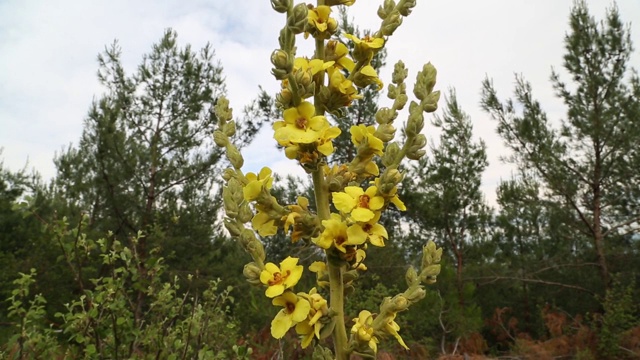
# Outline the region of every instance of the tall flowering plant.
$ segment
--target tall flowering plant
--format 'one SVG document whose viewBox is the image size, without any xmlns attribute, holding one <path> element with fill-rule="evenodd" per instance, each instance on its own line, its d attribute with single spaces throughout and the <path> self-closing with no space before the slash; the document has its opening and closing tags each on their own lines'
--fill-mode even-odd
<svg viewBox="0 0 640 360">
<path fill-rule="evenodd" d="M 271 0 L 272 8 L 286 17 L 279 36 L 279 48 L 272 53 L 273 74 L 282 86 L 275 99 L 284 116 L 273 124 L 274 138 L 283 149 L 286 157 L 297 162 L 312 176 L 316 209 L 309 208 L 309 199 L 299 196 L 295 204 L 281 205 L 270 192 L 273 180 L 272 172 L 267 166 L 258 173 L 243 173 L 243 157 L 231 140 L 235 133 L 235 126 L 227 99 L 220 99 L 215 108 L 220 127 L 214 133 L 215 144 L 224 148 L 232 167 L 225 170 L 223 176 L 226 182 L 223 192 L 226 228 L 242 245 L 254 260 L 245 266 L 244 275 L 250 283 L 264 288 L 264 293 L 277 309 L 271 325 L 271 335 L 281 339 L 292 327 L 299 336 L 303 348 L 315 343 L 317 358 L 344 360 L 355 354 L 374 359 L 380 338 L 391 336 L 407 349 L 394 318 L 426 295 L 423 284 L 435 283 L 442 251 L 431 241 L 425 245 L 420 269 L 409 268 L 405 277 L 407 288 L 404 292 L 384 299 L 377 311 L 364 309 L 357 314 L 344 314 L 345 291 L 366 267 L 364 262 L 368 245 L 383 247 L 389 239 L 386 229 L 379 222 L 382 213 L 391 205 L 402 211 L 406 208 L 396 192 L 404 176 L 400 166 L 404 159 L 419 160 L 425 153 L 426 138 L 422 133 L 425 113 L 435 112 L 440 93 L 434 90 L 437 70 L 427 63 L 418 74 L 413 90 L 416 101 L 410 101 L 403 142 L 394 141 L 396 130 L 393 123 L 408 101 L 405 81 L 408 71 L 400 60 L 395 66 L 386 94 L 394 101 L 390 108 L 381 108 L 375 116 L 376 126 L 353 125 L 350 129 L 351 140 L 358 151 L 350 162 L 329 167 L 326 160 L 334 151 L 333 141 L 342 131 L 330 121 L 332 115 L 339 115 L 360 97 L 360 89 L 371 86 L 382 92 L 384 86 L 371 62 L 415 5 L 416 0 L 385 0 L 377 11 L 382 23 L 377 31 L 362 38 L 345 33 L 343 40 L 354 44 L 351 51 L 340 41 L 337 22 L 331 15 L 336 5 L 352 5 L 356 0 L 318 0 L 316 5 L 302 3 L 294 4 L 294 0 Z M 267 262 L 262 242 L 257 238 L 275 235 L 279 228 L 290 237 L 292 242 L 305 241 L 317 247 L 318 260 L 307 267 L 307 272 L 315 273 L 318 285 L 306 292 L 294 289 L 306 270 L 296 257 L 288 257 L 279 264 Z M 315 41 L 315 52 L 309 56 L 297 56 L 295 43 L 300 37 Z M 333 338 L 333 353 L 319 344 L 327 337 Z"/>
</svg>

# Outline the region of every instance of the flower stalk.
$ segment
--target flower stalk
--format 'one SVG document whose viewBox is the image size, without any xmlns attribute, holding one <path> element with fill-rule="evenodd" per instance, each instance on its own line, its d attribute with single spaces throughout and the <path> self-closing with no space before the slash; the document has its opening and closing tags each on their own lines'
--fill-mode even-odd
<svg viewBox="0 0 640 360">
<path fill-rule="evenodd" d="M 350 133 L 356 156 L 348 162 L 330 167 L 327 160 L 334 151 L 333 140 L 342 132 L 334 123 L 333 115 L 344 113 L 345 108 L 362 98 L 360 91 L 368 86 L 380 91 L 385 87 L 371 63 L 376 53 L 381 50 L 415 5 L 416 0 L 384 0 L 378 11 L 381 22 L 379 30 L 362 38 L 349 34 L 339 35 L 338 23 L 331 15 L 333 7 L 340 5 L 351 6 L 356 0 L 317 0 L 316 5 L 302 3 L 294 4 L 294 0 L 271 0 L 272 9 L 285 15 L 285 26 L 280 30 L 279 47 L 271 54 L 272 74 L 282 85 L 275 101 L 282 111 L 282 119 L 273 123 L 274 139 L 283 148 L 286 157 L 295 161 L 311 175 L 316 207 L 311 209 L 307 198 L 299 196 L 295 204 L 282 205 L 271 195 L 272 171 L 267 166 L 258 173 L 242 172 L 244 159 L 231 139 L 235 136 L 235 125 L 227 99 L 221 98 L 215 108 L 219 128 L 213 134 L 214 142 L 225 150 L 231 167 L 224 171 L 223 201 L 226 214 L 224 223 L 231 236 L 237 239 L 252 259 L 244 268 L 243 274 L 252 285 L 261 286 L 278 311 L 271 324 L 271 335 L 279 340 L 293 329 L 300 338 L 302 348 L 315 345 L 314 358 L 348 360 L 352 354 L 374 359 L 380 339 L 391 336 L 408 349 L 399 332 L 400 328 L 395 319 L 398 314 L 425 296 L 424 285 L 434 283 L 439 272 L 442 251 L 431 241 L 424 247 L 421 269 L 408 268 L 406 276 L 407 288 L 404 292 L 384 299 L 376 314 L 364 309 L 357 314 L 345 314 L 346 295 L 355 290 L 357 278 L 367 269 L 365 263 L 367 246 L 384 247 L 386 241 L 392 241 L 380 220 L 382 213 L 391 205 L 404 212 L 406 206 L 398 196 L 398 186 L 403 178 L 402 165 L 405 160 L 419 160 L 425 153 L 424 114 L 437 110 L 439 91 L 434 91 L 437 72 L 431 64 L 426 64 L 417 76 L 413 91 L 416 101 L 410 101 L 404 143 L 393 141 L 396 134 L 394 122 L 408 101 L 405 81 L 408 71 L 400 60 L 395 66 L 387 96 L 394 101 L 390 108 L 382 108 L 375 114 L 376 126 L 352 125 Z M 304 241 L 320 249 L 319 260 L 307 265 L 290 255 L 278 265 L 267 261 L 261 239 L 274 235 L 280 230 L 290 235 L 292 242 Z M 315 50 L 311 57 L 298 57 L 295 44 L 297 36 L 314 38 Z M 317 286 L 305 292 L 293 291 L 306 269 L 316 274 Z M 319 344 L 330 335 L 333 340 L 333 353 Z M 348 333 L 346 317 L 354 324 Z"/>
</svg>

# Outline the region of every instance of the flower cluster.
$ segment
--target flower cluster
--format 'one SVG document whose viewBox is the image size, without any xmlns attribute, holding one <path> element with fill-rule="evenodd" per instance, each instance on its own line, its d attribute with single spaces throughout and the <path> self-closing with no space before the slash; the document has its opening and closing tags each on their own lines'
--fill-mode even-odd
<svg viewBox="0 0 640 360">
<path fill-rule="evenodd" d="M 426 64 L 418 74 L 413 91 L 417 101 L 410 101 L 403 142 L 394 141 L 396 130 L 393 123 L 409 101 L 405 81 L 409 72 L 401 61 L 395 65 L 387 95 L 393 102 L 392 107 L 378 109 L 374 125 L 354 124 L 349 130 L 355 156 L 346 163 L 330 166 L 327 160 L 334 152 L 334 140 L 342 133 L 334 123 L 334 117 L 360 99 L 363 87 L 379 91 L 384 88 L 372 61 L 415 5 L 415 0 L 385 0 L 378 12 L 381 22 L 378 30 L 362 37 L 351 34 L 340 35 L 336 19 L 332 16 L 335 6 L 353 4 L 356 0 L 324 0 L 315 5 L 302 3 L 294 4 L 294 0 L 271 0 L 273 9 L 286 16 L 286 24 L 280 32 L 279 47 L 271 54 L 272 74 L 280 83 L 280 90 L 275 99 L 283 117 L 273 123 L 274 139 L 288 158 L 296 161 L 312 176 L 315 206 L 311 208 L 309 199 L 299 195 L 295 204 L 281 205 L 271 193 L 273 181 L 271 170 L 265 167 L 258 173 L 242 172 L 243 158 L 230 139 L 236 132 L 227 100 L 221 99 L 215 107 L 219 127 L 214 134 L 216 145 L 225 148 L 231 166 L 223 174 L 226 184 L 223 190 L 226 228 L 253 258 L 245 267 L 244 275 L 251 284 L 264 287 L 265 294 L 279 310 L 271 323 L 271 336 L 282 339 L 293 327 L 304 348 L 329 336 L 333 337 L 335 359 L 346 359 L 352 354 L 375 356 L 380 338 L 390 335 L 407 348 L 399 333 L 400 328 L 395 321 L 397 314 L 426 295 L 423 285 L 433 283 L 440 270 L 439 263 L 442 251 L 431 241 L 426 247 L 420 272 L 410 268 L 407 272 L 407 291 L 384 299 L 377 314 L 365 309 L 355 318 L 349 336 L 344 319 L 344 295 L 354 289 L 353 283 L 367 267 L 364 263 L 369 245 L 383 248 L 390 239 L 388 232 L 380 222 L 384 211 L 392 206 L 401 211 L 407 210 L 398 195 L 398 187 L 403 178 L 401 164 L 406 159 L 420 159 L 427 139 L 422 133 L 425 113 L 436 111 L 439 92 L 434 91 L 436 72 L 432 64 Z M 318 248 L 319 260 L 307 265 L 296 257 L 288 257 L 278 264 L 267 262 L 262 242 L 257 238 L 274 235 L 279 232 L 290 236 L 292 243 L 303 241 Z M 302 276 L 305 267 L 316 275 L 317 286 L 306 292 L 293 292 Z M 296 41 L 299 37 L 315 40 L 315 53 L 309 57 L 296 56 Z"/>
</svg>

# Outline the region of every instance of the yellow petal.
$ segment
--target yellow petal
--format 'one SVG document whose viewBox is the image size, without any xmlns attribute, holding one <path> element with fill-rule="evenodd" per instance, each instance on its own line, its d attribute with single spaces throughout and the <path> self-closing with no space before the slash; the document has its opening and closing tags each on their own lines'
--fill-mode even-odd
<svg viewBox="0 0 640 360">
<path fill-rule="evenodd" d="M 305 101 L 303 101 L 297 108 L 299 115 L 304 117 L 308 119 L 312 118 L 315 114 L 315 108 L 313 104 L 309 102 Z"/>
<path fill-rule="evenodd" d="M 271 175 L 272 172 L 270 168 L 268 167 L 263 167 L 260 172 L 259 175 L 259 177 L 260 179 L 264 179 Z"/>
<path fill-rule="evenodd" d="M 355 221 L 364 222 L 366 222 L 370 220 L 375 216 L 374 212 L 368 209 L 364 208 L 355 208 L 351 213 L 351 215 Z"/>
<path fill-rule="evenodd" d="M 285 149 L 285 154 L 288 159 L 296 159 L 298 155 L 299 148 L 300 147 L 295 145 L 293 146 L 287 146 Z"/>
<path fill-rule="evenodd" d="M 244 198 L 245 200 L 250 201 L 256 199 L 260 193 L 262 188 L 262 183 L 258 181 L 252 181 L 243 188 L 243 192 Z"/>
<path fill-rule="evenodd" d="M 317 272 L 326 270 L 326 263 L 321 261 L 316 261 L 309 265 L 309 270 L 313 272 Z"/>
<path fill-rule="evenodd" d="M 285 282 L 285 285 L 287 288 L 295 286 L 300 279 L 302 275 L 303 271 L 303 265 L 299 265 L 294 268 L 290 270 L 289 276 L 287 278 Z"/>
<path fill-rule="evenodd" d="M 349 227 L 347 231 L 349 244 L 355 245 L 359 245 L 364 243 L 366 240 L 368 236 L 368 234 L 363 230 L 361 226 L 357 224 L 354 224 Z"/>
<path fill-rule="evenodd" d="M 307 318 L 308 315 L 311 307 L 310 308 L 310 303 L 305 299 L 298 297 L 298 299 L 293 312 L 291 315 L 293 321 L 297 323 L 302 321 Z"/>
<path fill-rule="evenodd" d="M 284 285 L 280 284 L 276 284 L 268 287 L 265 292 L 265 295 L 270 298 L 274 298 L 274 297 L 282 295 L 285 289 Z"/>
<path fill-rule="evenodd" d="M 338 210 L 345 213 L 349 213 L 356 205 L 356 201 L 353 197 L 346 193 L 338 192 L 332 194 L 332 199 L 335 206 Z"/>
<path fill-rule="evenodd" d="M 374 211 L 377 210 L 381 209 L 384 205 L 384 198 L 383 198 L 380 196 L 373 196 L 375 197 L 371 197 L 369 201 L 369 208 Z"/>
<path fill-rule="evenodd" d="M 320 153 L 326 156 L 328 156 L 334 152 L 334 148 L 332 142 L 330 141 L 328 141 L 318 146 L 317 149 Z"/>
<path fill-rule="evenodd" d="M 370 174 L 376 176 L 380 175 L 379 174 L 379 169 L 376 163 L 372 161 L 369 161 L 365 166 L 365 171 Z"/>
<path fill-rule="evenodd" d="M 297 108 L 288 108 L 290 109 L 286 109 L 283 113 L 284 122 L 288 124 L 294 124 L 297 119 L 299 115 L 298 110 Z"/>
<path fill-rule="evenodd" d="M 406 207 L 404 203 L 396 196 L 395 196 L 390 200 L 399 210 L 404 211 L 406 211 Z"/>
<path fill-rule="evenodd" d="M 370 65 L 366 65 L 360 69 L 360 73 L 368 77 L 377 77 L 377 73 L 374 68 Z"/>
<path fill-rule="evenodd" d="M 353 198 L 356 199 L 360 196 L 364 194 L 364 190 L 361 187 L 357 186 L 348 186 L 344 188 L 345 192 L 345 193 L 349 195 Z"/>
<path fill-rule="evenodd" d="M 287 315 L 283 309 L 278 313 L 272 321 L 271 326 L 271 333 L 274 338 L 279 339 L 283 337 L 293 324 L 291 317 Z"/>
</svg>

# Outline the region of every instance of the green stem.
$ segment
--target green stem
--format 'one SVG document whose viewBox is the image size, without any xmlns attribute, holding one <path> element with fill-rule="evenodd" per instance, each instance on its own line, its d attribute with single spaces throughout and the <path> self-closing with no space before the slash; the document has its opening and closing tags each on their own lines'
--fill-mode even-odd
<svg viewBox="0 0 640 360">
<path fill-rule="evenodd" d="M 328 261 L 328 265 L 330 284 L 330 306 L 334 313 L 336 324 L 332 335 L 334 342 L 336 360 L 348 360 L 349 357 L 347 348 L 348 340 L 344 318 L 344 284 L 342 276 L 343 270 L 341 265 L 335 264 L 331 261 Z M 312 173 L 318 218 L 324 220 L 330 218 L 329 193 L 321 167 Z M 331 255 L 327 254 L 328 258 Z"/>
<path fill-rule="evenodd" d="M 331 308 L 335 313 L 334 315 L 336 320 L 335 327 L 332 335 L 334 343 L 336 360 L 348 360 L 349 357 L 347 348 L 348 340 L 344 318 L 344 287 L 342 275 L 342 266 L 333 264 L 330 261 L 328 265 L 330 282 L 330 302 Z"/>
</svg>

